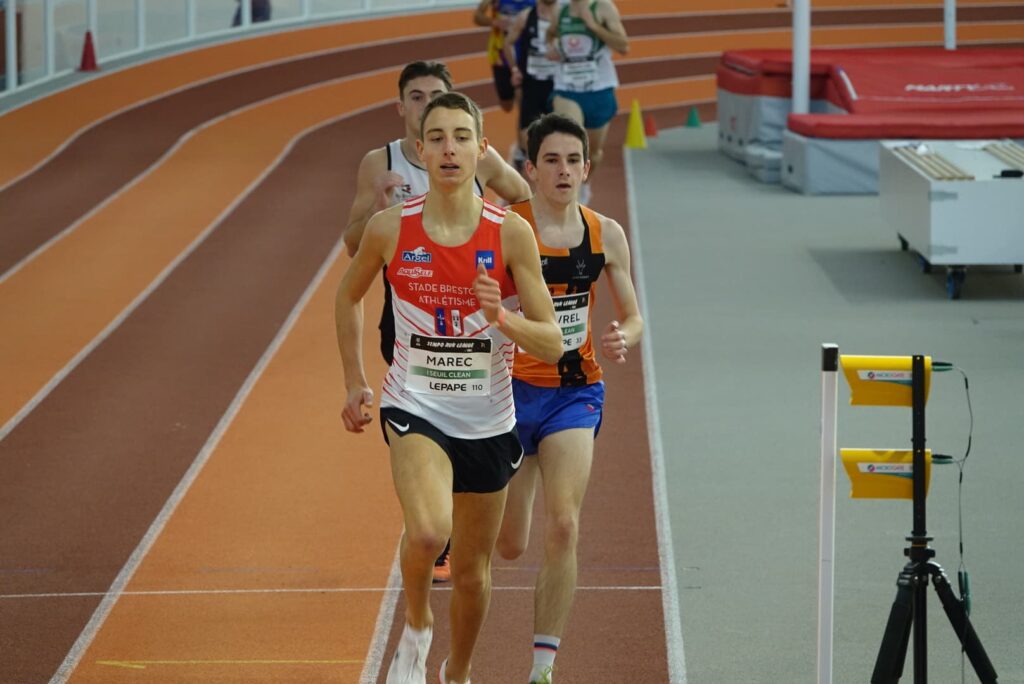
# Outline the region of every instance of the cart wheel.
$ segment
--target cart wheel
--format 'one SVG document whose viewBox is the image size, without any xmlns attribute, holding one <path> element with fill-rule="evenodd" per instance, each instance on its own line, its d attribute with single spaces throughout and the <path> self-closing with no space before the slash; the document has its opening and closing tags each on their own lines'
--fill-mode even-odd
<svg viewBox="0 0 1024 684">
<path fill-rule="evenodd" d="M 950 299 L 956 300 L 960 298 L 962 291 L 963 284 L 966 274 L 964 267 L 952 267 L 947 271 L 946 284 L 947 292 Z"/>
<path fill-rule="evenodd" d="M 907 241 L 903 236 L 898 234 L 897 236 L 899 240 L 900 244 L 901 251 L 908 251 L 909 247 L 909 243 Z"/>
<path fill-rule="evenodd" d="M 928 274 L 932 273 L 932 266 L 928 260 L 922 255 L 918 254 L 918 259 L 923 273 Z"/>
<path fill-rule="evenodd" d="M 1019 274 L 1021 274 L 1024 269 L 1024 265 L 1020 264 L 1015 264 L 1013 268 L 1014 268 L 1014 273 Z"/>
</svg>

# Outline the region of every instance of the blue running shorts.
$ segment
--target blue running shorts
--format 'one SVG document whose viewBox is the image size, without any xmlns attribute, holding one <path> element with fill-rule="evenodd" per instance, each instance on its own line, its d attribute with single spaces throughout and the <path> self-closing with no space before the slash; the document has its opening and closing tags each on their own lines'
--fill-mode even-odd
<svg viewBox="0 0 1024 684">
<path fill-rule="evenodd" d="M 556 432 L 576 428 L 593 428 L 596 437 L 602 421 L 605 390 L 603 381 L 584 386 L 551 388 L 532 385 L 514 378 L 513 387 L 518 435 L 526 455 L 536 455 L 540 441 L 547 436 Z"/>
<path fill-rule="evenodd" d="M 610 122 L 616 115 L 618 106 L 614 88 L 608 88 L 591 92 L 575 92 L 555 90 L 552 96 L 559 96 L 576 102 L 580 107 L 584 116 L 584 128 L 588 130 L 600 129 Z"/>
</svg>

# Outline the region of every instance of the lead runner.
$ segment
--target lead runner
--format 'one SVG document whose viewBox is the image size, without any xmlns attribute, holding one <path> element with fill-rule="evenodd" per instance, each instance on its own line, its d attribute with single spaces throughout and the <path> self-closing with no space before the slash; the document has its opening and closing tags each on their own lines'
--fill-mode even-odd
<svg viewBox="0 0 1024 684">
<path fill-rule="evenodd" d="M 429 175 L 430 191 L 372 216 L 336 296 L 337 333 L 348 395 L 342 415 L 346 430 L 364 432 L 374 395 L 367 385 L 362 360 L 362 299 L 378 272 L 387 265 L 396 325 L 395 355 L 382 387 L 381 424 L 390 448 L 392 473 L 405 524 L 400 551 L 407 620 L 388 673 L 387 684 L 423 684 L 433 622 L 429 601 L 433 562 L 450 536 L 452 548 L 451 649 L 439 673 L 443 684 L 469 682 L 472 653 L 489 606 L 491 557 L 505 504 L 507 484 L 524 459 L 516 431 L 511 382 L 512 363 L 516 346 L 552 363 L 562 355 L 561 336 L 541 273 L 537 245 L 527 222 L 474 194 L 476 166 L 487 150 L 480 111 L 471 100 L 458 92 L 436 96 L 424 109 L 417 152 Z M 508 314 L 520 307 L 524 316 Z"/>
</svg>

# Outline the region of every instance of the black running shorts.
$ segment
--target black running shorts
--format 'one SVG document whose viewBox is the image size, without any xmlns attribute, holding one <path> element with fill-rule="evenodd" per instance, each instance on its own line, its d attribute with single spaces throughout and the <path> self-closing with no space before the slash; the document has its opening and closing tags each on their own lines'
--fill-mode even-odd
<svg viewBox="0 0 1024 684">
<path fill-rule="evenodd" d="M 537 80 L 526 76 L 521 89 L 522 95 L 520 103 L 519 124 L 520 130 L 524 130 L 535 120 L 544 115 L 552 112 L 552 104 L 553 80 Z"/>
<path fill-rule="evenodd" d="M 515 88 L 512 84 L 511 77 L 511 71 L 509 67 L 502 65 L 494 65 L 492 68 L 493 79 L 496 92 L 500 101 L 504 102 L 508 102 L 515 99 Z"/>
<path fill-rule="evenodd" d="M 385 440 L 390 444 L 388 432 L 384 425 L 389 425 L 396 435 L 420 434 L 435 442 L 447 455 L 453 467 L 453 493 L 491 493 L 499 491 L 506 486 L 523 461 L 523 450 L 516 430 L 492 437 L 479 439 L 462 439 L 450 437 L 439 430 L 430 422 L 397 408 L 382 407 L 380 411 L 381 425 Z"/>
</svg>

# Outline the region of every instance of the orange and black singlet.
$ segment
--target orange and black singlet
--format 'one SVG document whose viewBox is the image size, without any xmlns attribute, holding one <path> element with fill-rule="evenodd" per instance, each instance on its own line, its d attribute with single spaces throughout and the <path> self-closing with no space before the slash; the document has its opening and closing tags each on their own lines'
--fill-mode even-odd
<svg viewBox="0 0 1024 684">
<path fill-rule="evenodd" d="M 578 246 L 570 248 L 554 248 L 546 246 L 541 241 L 530 201 L 524 201 L 508 207 L 528 221 L 533 229 L 539 248 L 543 276 L 554 303 L 556 319 L 562 331 L 563 345 L 563 357 L 555 364 L 547 364 L 517 349 L 513 373 L 516 379 L 541 387 L 571 387 L 592 384 L 601 380 L 602 370 L 595 357 L 591 321 L 596 292 L 596 284 L 605 263 L 600 220 L 596 213 L 585 207 L 580 207 L 581 217 L 584 225 L 583 238 Z"/>
</svg>

